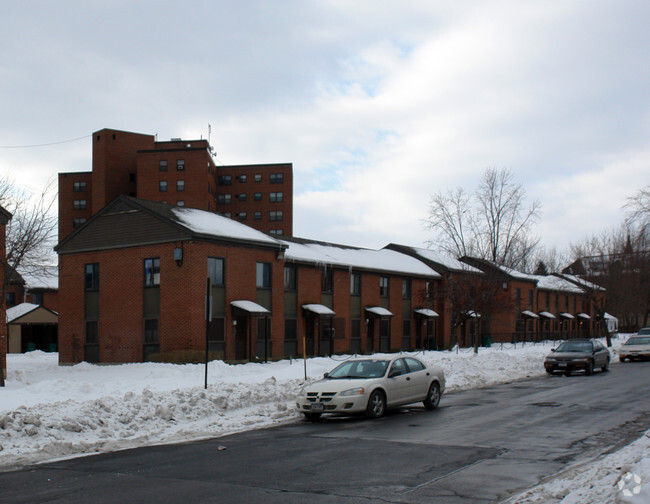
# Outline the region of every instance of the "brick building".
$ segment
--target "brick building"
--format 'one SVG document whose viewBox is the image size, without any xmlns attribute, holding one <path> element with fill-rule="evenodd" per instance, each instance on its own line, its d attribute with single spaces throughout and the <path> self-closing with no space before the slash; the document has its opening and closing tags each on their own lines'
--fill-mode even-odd
<svg viewBox="0 0 650 504">
<path fill-rule="evenodd" d="M 59 242 L 118 196 L 123 195 L 221 213 L 264 232 L 291 236 L 293 232 L 293 171 L 291 163 L 220 166 L 215 164 L 208 140 L 185 140 L 157 141 L 155 136 L 109 129 L 103 129 L 92 134 L 92 172 L 59 173 Z"/>
<path fill-rule="evenodd" d="M 10 213 L 0 206 L 0 264 L 6 264 L 6 227 L 9 221 L 12 217 L 11 213 Z M 0 328 L 0 384 L 4 384 L 4 380 L 6 377 L 6 358 L 8 343 L 6 323 L 1 323 Z M 4 302 L 0 306 L 0 316 L 2 320 L 6 320 L 6 306 Z M 0 268 L 0 285 L 5 285 L 5 268 Z"/>
</svg>

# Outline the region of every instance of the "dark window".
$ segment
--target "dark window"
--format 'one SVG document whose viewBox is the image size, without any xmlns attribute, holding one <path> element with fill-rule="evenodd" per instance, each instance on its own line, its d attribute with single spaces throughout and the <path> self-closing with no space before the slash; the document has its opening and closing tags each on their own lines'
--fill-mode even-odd
<svg viewBox="0 0 650 504">
<path fill-rule="evenodd" d="M 75 228 L 75 229 L 82 226 L 86 221 L 86 219 L 84 218 L 74 218 L 73 221 L 73 228 Z"/>
<path fill-rule="evenodd" d="M 403 279 L 402 284 L 402 298 L 406 300 L 411 299 L 411 280 L 409 279 Z"/>
<path fill-rule="evenodd" d="M 254 177 L 254 181 L 257 182 L 261 182 L 262 180 L 262 175 L 260 174 L 255 174 Z"/>
<path fill-rule="evenodd" d="M 41 292 L 32 292 L 31 295 L 31 302 L 34 304 L 38 305 L 42 305 L 43 303 L 43 293 Z"/>
<path fill-rule="evenodd" d="M 357 273 L 352 273 L 350 276 L 350 294 L 354 296 L 358 296 L 361 295 L 361 275 Z"/>
<path fill-rule="evenodd" d="M 99 290 L 99 264 L 97 263 L 85 264 L 85 290 Z"/>
<path fill-rule="evenodd" d="M 98 336 L 98 321 L 87 321 L 85 324 L 86 331 L 85 332 L 85 344 L 90 345 L 96 345 L 99 343 Z"/>
<path fill-rule="evenodd" d="M 238 200 L 241 201 L 246 201 L 247 199 L 247 194 L 245 193 L 242 193 L 238 194 Z"/>
<path fill-rule="evenodd" d="M 282 221 L 283 219 L 283 211 L 270 211 L 269 215 L 270 221 Z"/>
<path fill-rule="evenodd" d="M 262 218 L 262 212 L 258 211 L 254 212 L 254 219 L 257 220 L 261 220 Z"/>
<path fill-rule="evenodd" d="M 225 322 L 224 318 L 220 317 L 218 318 L 213 318 L 213 320 L 208 323 L 208 341 L 212 343 L 215 342 L 225 342 Z"/>
<path fill-rule="evenodd" d="M 423 364 L 417 360 L 412 358 L 406 357 L 405 360 L 409 369 L 410 372 L 414 372 L 424 370 L 425 368 Z"/>
<path fill-rule="evenodd" d="M 176 183 L 176 187 L 177 191 L 184 191 L 185 187 L 185 183 L 184 180 L 177 180 Z"/>
<path fill-rule="evenodd" d="M 220 258 L 208 257 L 208 277 L 212 280 L 212 285 L 219 286 L 224 286 L 224 259 Z"/>
<path fill-rule="evenodd" d="M 231 202 L 231 195 L 229 194 L 219 194 L 217 198 L 217 202 L 220 204 L 230 204 Z"/>
<path fill-rule="evenodd" d="M 285 291 L 297 291 L 297 268 L 294 266 L 284 266 L 284 287 Z"/>
<path fill-rule="evenodd" d="M 166 172 L 168 167 L 167 164 L 167 160 L 160 160 L 159 163 L 159 171 L 162 172 Z"/>
<path fill-rule="evenodd" d="M 533 309 L 533 304 L 534 294 L 533 290 L 529 290 L 528 303 L 531 310 Z"/>
<path fill-rule="evenodd" d="M 283 200 L 283 193 L 281 192 L 271 192 L 270 195 L 270 201 L 273 202 L 282 202 Z"/>
<path fill-rule="evenodd" d="M 145 319 L 144 324 L 144 343 L 150 344 L 159 342 L 158 319 Z"/>
<path fill-rule="evenodd" d="M 274 235 L 281 235 L 283 234 L 283 230 L 281 229 L 271 229 L 270 231 L 269 229 L 269 234 Z"/>
<path fill-rule="evenodd" d="M 261 288 L 271 288 L 271 264 L 264 262 L 258 262 L 256 266 L 256 287 Z"/>
<path fill-rule="evenodd" d="M 160 258 L 149 258 L 144 260 L 144 282 L 145 286 L 156 286 L 160 284 Z"/>
<path fill-rule="evenodd" d="M 274 173 L 270 174 L 270 183 L 283 183 L 283 174 L 281 173 Z"/>
<path fill-rule="evenodd" d="M 261 201 L 262 199 L 262 193 L 261 193 L 257 192 L 259 193 L 254 193 L 254 200 L 257 201 Z"/>
<path fill-rule="evenodd" d="M 6 295 L 6 303 L 8 307 L 11 307 L 16 305 L 16 294 L 13 292 L 8 292 Z"/>
<path fill-rule="evenodd" d="M 239 212 L 238 216 L 240 220 L 246 220 L 247 218 L 247 213 L 245 212 Z"/>
<path fill-rule="evenodd" d="M 322 272 L 321 277 L 321 291 L 324 293 L 333 293 L 333 270 L 330 268 L 324 268 L 320 271 Z"/>
<path fill-rule="evenodd" d="M 181 171 L 185 169 L 185 162 L 183 159 L 179 159 L 178 161 L 177 159 L 176 166 L 177 170 Z"/>
<path fill-rule="evenodd" d="M 76 210 L 81 210 L 86 209 L 87 205 L 87 201 L 85 200 L 74 200 L 73 203 L 73 208 Z"/>
<path fill-rule="evenodd" d="M 239 175 L 238 177 L 238 181 L 241 183 L 246 183 L 247 181 L 247 176 L 245 175 Z"/>
<path fill-rule="evenodd" d="M 74 182 L 73 185 L 73 191 L 76 192 L 81 192 L 86 191 L 87 187 L 87 183 L 84 181 L 80 181 L 82 182 Z"/>
<path fill-rule="evenodd" d="M 380 297 L 388 297 L 389 290 L 389 286 L 388 277 L 380 277 Z"/>
<path fill-rule="evenodd" d="M 159 181 L 159 192 L 167 192 L 167 189 L 168 185 L 167 181 Z"/>
<path fill-rule="evenodd" d="M 218 177 L 218 184 L 221 185 L 232 185 L 232 176 L 230 175 L 222 175 Z"/>
</svg>

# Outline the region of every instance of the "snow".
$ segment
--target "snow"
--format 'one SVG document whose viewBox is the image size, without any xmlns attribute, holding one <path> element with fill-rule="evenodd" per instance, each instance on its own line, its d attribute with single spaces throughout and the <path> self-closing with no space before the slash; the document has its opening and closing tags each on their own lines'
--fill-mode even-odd
<svg viewBox="0 0 650 504">
<path fill-rule="evenodd" d="M 7 309 L 6 312 L 7 323 L 9 323 L 16 319 L 21 317 L 26 314 L 38 308 L 40 305 L 29 303 L 22 303 Z"/>
<path fill-rule="evenodd" d="M 218 361 L 210 362 L 208 370 L 208 388 L 204 389 L 205 365 L 145 363 L 99 366 L 83 363 L 72 366 L 58 366 L 58 354 L 35 351 L 25 354 L 9 354 L 6 387 L 0 389 L 0 469 L 57 459 L 142 446 L 221 436 L 230 433 L 297 421 L 299 416 L 295 409 L 295 396 L 305 380 L 303 360 L 297 360 L 233 365 Z M 625 448 L 585 464 L 568 467 L 562 472 L 510 500 L 512 504 L 608 502 L 650 503 L 650 460 L 644 456 L 650 452 L 650 430 L 645 436 Z M 487 386 L 545 374 L 541 361 L 557 342 L 546 342 L 541 344 L 498 345 L 480 349 L 476 356 L 471 350 L 457 348 L 450 352 L 418 352 L 425 362 L 443 366 L 447 380 L 447 393 Z M 335 356 L 331 358 L 311 358 L 307 360 L 307 380 L 319 378 L 348 356 Z M 617 349 L 625 338 L 615 339 L 612 356 L 617 358 Z"/>
<path fill-rule="evenodd" d="M 414 247 L 408 247 L 419 256 L 425 259 L 441 265 L 453 271 L 457 271 L 461 272 L 483 274 L 482 271 L 459 260 L 449 254 L 429 249 L 425 249 Z"/>
</svg>

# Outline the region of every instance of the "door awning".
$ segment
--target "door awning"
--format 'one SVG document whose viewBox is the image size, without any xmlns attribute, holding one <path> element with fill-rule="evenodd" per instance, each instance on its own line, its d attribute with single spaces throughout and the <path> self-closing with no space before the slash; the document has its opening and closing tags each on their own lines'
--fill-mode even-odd
<svg viewBox="0 0 650 504">
<path fill-rule="evenodd" d="M 550 319 L 555 319 L 556 317 L 552 313 L 545 311 L 543 311 L 538 314 L 541 316 Z"/>
<path fill-rule="evenodd" d="M 580 318 L 586 319 L 590 319 L 591 318 L 590 315 L 589 315 L 585 313 L 579 313 L 578 316 Z"/>
<path fill-rule="evenodd" d="M 525 310 L 521 312 L 522 315 L 527 317 L 534 318 L 539 318 L 539 316 L 535 313 L 528 310 Z"/>
<path fill-rule="evenodd" d="M 319 316 L 334 316 L 336 315 L 334 311 L 328 307 L 324 305 L 320 304 L 306 304 L 301 306 L 303 309 L 312 313 Z"/>
<path fill-rule="evenodd" d="M 560 313 L 560 316 L 567 319 L 573 319 L 575 318 L 572 314 L 564 312 L 565 313 Z"/>
<path fill-rule="evenodd" d="M 271 312 L 262 306 L 252 301 L 244 300 L 237 300 L 231 302 L 231 306 L 255 315 L 270 314 Z"/>
<path fill-rule="evenodd" d="M 387 309 L 383 307 L 379 306 L 375 306 L 371 307 L 366 307 L 365 310 L 368 313 L 378 317 L 392 317 L 393 313 Z"/>
<path fill-rule="evenodd" d="M 429 318 L 439 317 L 438 313 L 431 309 L 421 308 L 423 309 L 415 309 L 414 312 L 415 314 L 420 315 L 424 317 Z"/>
</svg>

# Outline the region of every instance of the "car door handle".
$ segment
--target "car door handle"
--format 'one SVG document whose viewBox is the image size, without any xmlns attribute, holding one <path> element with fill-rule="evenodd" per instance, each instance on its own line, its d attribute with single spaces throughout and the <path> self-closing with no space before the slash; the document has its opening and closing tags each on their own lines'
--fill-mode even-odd
<svg viewBox="0 0 650 504">
<path fill-rule="evenodd" d="M 406 381 L 410 381 L 410 377 L 406 377 Z"/>
</svg>

